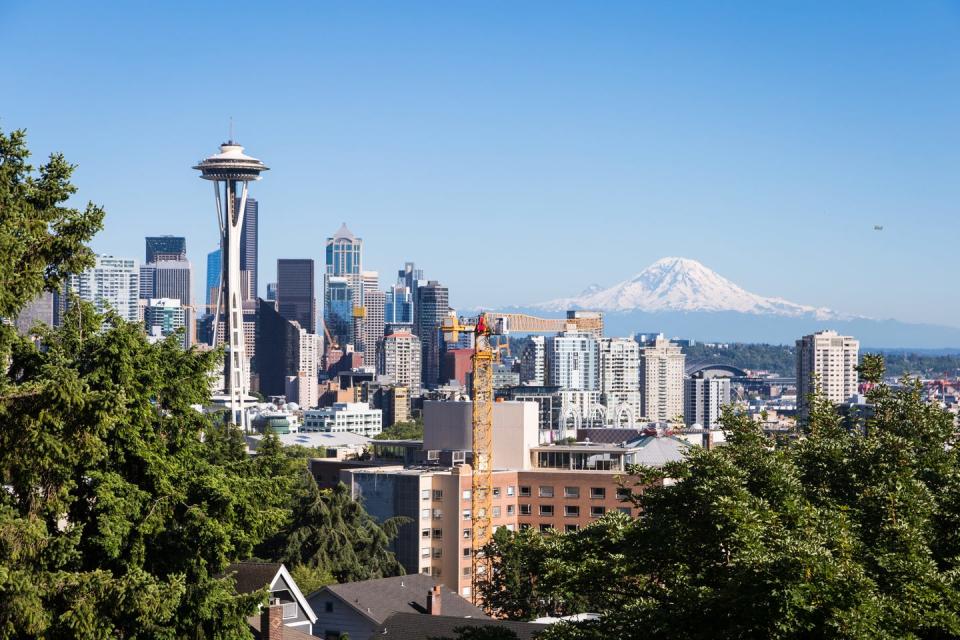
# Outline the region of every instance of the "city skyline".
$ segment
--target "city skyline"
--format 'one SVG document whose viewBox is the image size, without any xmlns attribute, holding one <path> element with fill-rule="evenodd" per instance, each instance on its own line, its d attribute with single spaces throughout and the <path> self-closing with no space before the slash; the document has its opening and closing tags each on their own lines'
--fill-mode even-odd
<svg viewBox="0 0 960 640">
<path fill-rule="evenodd" d="M 641 8 L 612 3 L 602 14 L 580 5 L 432 10 L 418 4 L 370 16 L 352 8 L 278 9 L 254 25 L 240 15 L 237 28 L 256 31 L 264 55 L 254 63 L 249 96 L 226 107 L 190 52 L 216 45 L 208 39 L 209 8 L 191 7 L 175 17 L 117 5 L 102 43 L 86 42 L 107 26 L 71 4 L 52 11 L 23 4 L 0 9 L 11 30 L 3 48 L 37 54 L 12 70 L 7 88 L 15 96 L 0 126 L 26 128 L 37 159 L 59 150 L 78 165 L 79 202 L 91 198 L 107 208 L 107 223 L 92 245 L 101 254 L 138 257 L 145 235 L 185 235 L 195 270 L 194 292 L 204 289 L 199 267 L 216 244 L 217 231 L 208 193 L 187 168 L 226 139 L 232 115 L 238 140 L 274 164 L 271 180 L 257 187 L 262 208 L 259 287 L 261 296 L 279 258 L 322 258 L 322 241 L 344 221 L 366 241 L 365 268 L 387 275 L 410 259 L 448 286 L 455 307 L 523 305 L 573 294 L 591 284 L 612 285 L 665 255 L 699 259 L 754 292 L 871 317 L 959 326 L 960 301 L 920 282 L 956 264 L 952 240 L 960 230 L 957 131 L 952 119 L 960 99 L 960 61 L 952 44 L 960 33 L 960 13 L 946 2 L 910 6 L 805 8 L 787 11 L 744 5 Z M 444 230 L 479 221 L 496 238 L 536 238 L 536 242 L 500 245 L 494 260 L 465 255 Z M 79 104 L 68 123 L 43 106 L 66 92 Z M 69 59 L 35 48 L 38 32 L 76 50 Z M 138 171 L 157 176 L 166 190 L 163 198 L 143 198 Z M 138 155 L 146 137 L 154 148 L 134 166 L 126 160 Z M 435 45 L 450 49 L 449 61 L 429 55 Z M 173 19 L 181 37 L 164 42 Z M 105 83 L 116 88 L 107 97 L 96 90 Z"/>
</svg>

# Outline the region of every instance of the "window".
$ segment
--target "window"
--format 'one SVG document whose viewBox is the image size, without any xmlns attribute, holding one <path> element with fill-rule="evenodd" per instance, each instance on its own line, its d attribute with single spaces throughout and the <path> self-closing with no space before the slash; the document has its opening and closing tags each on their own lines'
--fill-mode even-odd
<svg viewBox="0 0 960 640">
<path fill-rule="evenodd" d="M 430 499 L 430 490 L 426 489 L 422 490 L 421 491 L 421 499 L 426 500 Z"/>
<path fill-rule="evenodd" d="M 470 557 L 471 553 L 471 548 L 466 546 L 463 550 L 463 557 Z"/>
<path fill-rule="evenodd" d="M 501 489 L 498 487 L 494 487 L 493 490 L 492 494 L 494 498 L 499 498 L 501 495 Z"/>
<path fill-rule="evenodd" d="M 509 496 L 514 496 L 515 492 L 515 487 L 511 485 L 507 487 L 506 495 Z"/>
<path fill-rule="evenodd" d="M 463 530 L 463 538 L 467 539 L 471 538 L 471 529 L 468 528 Z"/>
<path fill-rule="evenodd" d="M 328 601 L 324 603 L 325 612 L 328 613 L 333 613 L 334 603 L 330 601 Z"/>
<path fill-rule="evenodd" d="M 438 539 L 442 538 L 442 529 L 440 528 L 434 528 L 432 532 L 432 536 L 434 539 Z"/>
<path fill-rule="evenodd" d="M 539 529 L 541 533 L 549 533 L 553 530 L 553 526 L 549 524 L 540 524 Z"/>
<path fill-rule="evenodd" d="M 442 556 L 442 548 L 433 548 L 433 558 L 441 558 Z"/>
<path fill-rule="evenodd" d="M 520 486 L 519 489 L 519 495 L 522 497 L 529 497 L 532 495 L 530 486 Z"/>
<path fill-rule="evenodd" d="M 501 507 L 499 506 L 493 506 L 492 509 L 492 517 L 500 517 L 501 515 Z"/>
<path fill-rule="evenodd" d="M 467 597 L 471 596 L 471 588 L 469 587 L 463 587 L 462 590 L 462 596 Z"/>
<path fill-rule="evenodd" d="M 514 515 L 515 511 L 515 505 L 511 504 L 507 505 L 507 515 Z"/>
<path fill-rule="evenodd" d="M 442 519 L 442 510 L 440 509 L 433 509 L 433 510 L 432 514 L 434 519 Z"/>
<path fill-rule="evenodd" d="M 579 498 L 580 494 L 579 487 L 572 486 L 574 487 L 567 486 L 569 487 L 564 487 L 564 497 L 569 498 Z"/>
<path fill-rule="evenodd" d="M 424 567 L 421 572 L 422 573 L 428 575 L 429 575 L 431 571 L 430 567 Z"/>
<path fill-rule="evenodd" d="M 421 511 L 421 515 L 422 519 L 426 520 L 430 519 L 430 513 L 431 513 L 430 509 L 424 509 Z"/>
<path fill-rule="evenodd" d="M 463 567 L 462 571 L 462 575 L 465 576 L 470 576 L 472 572 L 470 565 L 465 567 Z"/>
<path fill-rule="evenodd" d="M 472 496 L 471 490 L 464 490 L 462 493 L 462 499 L 467 500 L 471 499 L 471 494 Z"/>
<path fill-rule="evenodd" d="M 605 507 L 599 506 L 591 506 L 591 510 L 590 515 L 595 518 L 602 517 L 605 513 Z"/>
<path fill-rule="evenodd" d="M 431 548 L 429 547 L 422 547 L 421 550 L 421 557 L 424 558 L 429 558 L 431 554 Z"/>
<path fill-rule="evenodd" d="M 472 516 L 471 510 L 469 509 L 464 509 L 463 512 L 463 519 L 466 520 L 470 520 Z"/>
<path fill-rule="evenodd" d="M 618 511 L 627 515 L 631 515 L 631 508 L 629 507 L 618 507 Z"/>
<path fill-rule="evenodd" d="M 421 536 L 423 538 L 429 538 L 430 536 L 430 529 L 422 529 Z"/>
<path fill-rule="evenodd" d="M 540 515 L 543 516 L 552 517 L 554 514 L 554 510 L 553 505 L 540 505 L 539 510 Z"/>
<path fill-rule="evenodd" d="M 577 517 L 580 515 L 580 511 L 579 506 L 573 505 L 565 505 L 564 510 L 564 515 L 568 517 Z"/>
<path fill-rule="evenodd" d="M 520 515 L 531 515 L 532 513 L 532 509 L 530 504 L 521 504 L 520 507 Z"/>
<path fill-rule="evenodd" d="M 443 492 L 442 490 L 438 490 L 434 489 L 432 493 L 433 497 L 433 500 L 441 500 L 443 496 Z"/>
<path fill-rule="evenodd" d="M 554 494 L 552 486 L 539 486 L 539 497 L 553 497 Z"/>
<path fill-rule="evenodd" d="M 618 487 L 616 495 L 618 499 L 623 500 L 630 498 L 632 494 L 631 489 L 623 487 Z"/>
<path fill-rule="evenodd" d="M 520 524 L 520 529 L 521 531 L 530 529 L 531 528 L 531 524 L 527 523 L 524 523 Z"/>
<path fill-rule="evenodd" d="M 566 524 L 565 527 L 565 532 L 574 532 L 578 530 L 579 526 L 575 524 Z"/>
<path fill-rule="evenodd" d="M 590 490 L 590 497 L 596 499 L 603 499 L 606 497 L 606 493 L 605 488 L 601 487 L 592 487 Z"/>
</svg>

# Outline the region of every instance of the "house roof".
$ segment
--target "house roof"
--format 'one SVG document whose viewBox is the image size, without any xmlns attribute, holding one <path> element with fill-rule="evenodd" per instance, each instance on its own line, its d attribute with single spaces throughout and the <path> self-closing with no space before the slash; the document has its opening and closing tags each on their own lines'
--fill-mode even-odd
<svg viewBox="0 0 960 640">
<path fill-rule="evenodd" d="M 246 562 L 230 564 L 224 573 L 227 575 L 234 574 L 237 593 L 251 593 L 267 586 L 272 592 L 278 579 L 282 577 L 290 589 L 291 594 L 313 624 L 318 618 L 309 603 L 300 590 L 292 576 L 282 563 Z"/>
<path fill-rule="evenodd" d="M 284 625 L 283 630 L 283 640 L 316 640 L 316 637 L 299 630 L 297 628 Z M 252 636 L 255 640 L 261 640 L 261 617 L 259 616 L 252 616 L 247 618 L 247 623 L 250 629 Z"/>
<path fill-rule="evenodd" d="M 627 445 L 634 448 L 634 463 L 650 467 L 661 467 L 668 462 L 677 462 L 683 460 L 690 448 L 690 444 L 672 436 L 656 437 L 649 436 Z"/>
<path fill-rule="evenodd" d="M 371 637 L 378 638 L 388 638 L 394 640 L 421 640 L 425 638 L 451 640 L 460 636 L 460 631 L 465 628 L 492 627 L 512 632 L 520 640 L 529 640 L 546 630 L 548 625 L 490 619 L 467 619 L 444 615 L 438 616 L 407 613 L 395 613 L 387 618 Z"/>
<path fill-rule="evenodd" d="M 421 574 L 412 574 L 402 576 L 348 583 L 329 585 L 311 595 L 309 599 L 314 600 L 328 591 L 341 600 L 378 624 L 382 624 L 391 614 L 400 612 L 421 615 L 426 613 L 427 593 L 438 584 L 442 590 L 441 608 L 446 617 L 463 620 L 463 618 L 488 619 L 482 610 L 469 602 L 453 591 L 438 583 L 434 578 Z"/>
</svg>

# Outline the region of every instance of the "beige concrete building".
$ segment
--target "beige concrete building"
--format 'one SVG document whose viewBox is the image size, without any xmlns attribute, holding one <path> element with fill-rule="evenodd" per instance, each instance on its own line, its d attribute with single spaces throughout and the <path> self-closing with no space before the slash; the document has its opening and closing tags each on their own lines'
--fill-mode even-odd
<svg viewBox="0 0 960 640">
<path fill-rule="evenodd" d="M 600 340 L 600 402 L 606 407 L 606 422 L 613 425 L 629 427 L 634 425 L 641 414 L 641 396 L 639 388 L 639 345 L 633 338 L 606 338 Z"/>
<path fill-rule="evenodd" d="M 836 331 L 828 330 L 808 335 L 796 341 L 797 382 L 798 392 L 797 397 L 798 407 L 801 415 L 806 415 L 810 397 L 816 390 L 833 403 L 842 403 L 858 392 L 858 374 L 856 370 L 859 352 L 859 341 L 852 337 L 839 335 Z"/>
<path fill-rule="evenodd" d="M 642 349 L 640 360 L 640 386 L 642 398 L 642 412 L 644 417 L 651 421 L 670 421 L 684 416 L 684 380 L 685 358 L 680 346 L 672 343 L 660 334 L 652 346 L 647 346 Z"/>
<path fill-rule="evenodd" d="M 406 387 L 412 395 L 419 395 L 421 387 L 421 363 L 422 351 L 420 339 L 415 335 L 406 331 L 399 331 L 384 337 L 380 345 L 378 361 L 378 373 L 389 377 L 393 383 Z"/>
</svg>

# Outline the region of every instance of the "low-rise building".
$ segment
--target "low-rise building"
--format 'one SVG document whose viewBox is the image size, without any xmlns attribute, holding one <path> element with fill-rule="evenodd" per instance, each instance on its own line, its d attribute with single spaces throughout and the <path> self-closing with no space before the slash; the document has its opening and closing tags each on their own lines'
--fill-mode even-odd
<svg viewBox="0 0 960 640">
<path fill-rule="evenodd" d="M 339 432 L 350 432 L 368 436 L 373 436 L 382 432 L 382 411 L 378 409 L 371 409 L 368 404 L 357 402 L 341 402 L 329 407 L 304 411 L 302 431 Z"/>
</svg>

